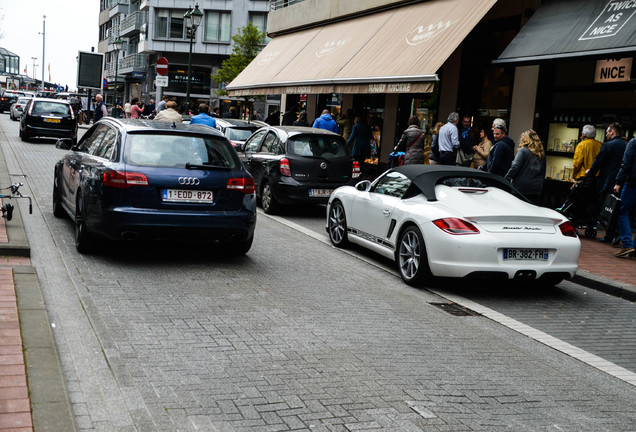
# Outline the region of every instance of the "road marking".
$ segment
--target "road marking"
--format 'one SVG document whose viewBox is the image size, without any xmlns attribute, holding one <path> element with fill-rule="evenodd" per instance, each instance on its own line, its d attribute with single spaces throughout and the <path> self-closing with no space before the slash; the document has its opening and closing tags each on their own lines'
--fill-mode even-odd
<svg viewBox="0 0 636 432">
<path fill-rule="evenodd" d="M 473 301 L 463 297 L 439 291 L 431 288 L 425 288 L 429 291 L 445 299 L 458 304 L 479 313 L 485 317 L 521 334 L 531 338 L 549 347 L 576 359 L 631 385 L 636 386 L 636 373 L 630 371 L 600 357 L 547 334 Z M 335 248 L 325 236 L 278 216 L 264 214 L 259 208 L 259 213 L 282 224 L 300 232 L 318 241 L 331 246 Z M 338 249 L 377 268 L 388 272 L 398 277 L 397 271 L 384 268 L 371 260 L 360 256 L 351 251 L 344 249 Z"/>
</svg>

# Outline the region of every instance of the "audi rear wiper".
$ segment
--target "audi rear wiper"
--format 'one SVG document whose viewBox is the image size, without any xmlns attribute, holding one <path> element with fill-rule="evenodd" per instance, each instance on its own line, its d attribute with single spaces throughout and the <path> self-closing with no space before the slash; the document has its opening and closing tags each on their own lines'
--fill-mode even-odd
<svg viewBox="0 0 636 432">
<path fill-rule="evenodd" d="M 185 165 L 186 170 L 187 169 L 208 169 L 212 168 L 219 169 L 229 170 L 232 168 L 225 166 L 215 165 L 210 163 L 198 164 L 193 164 L 189 162 Z"/>
</svg>

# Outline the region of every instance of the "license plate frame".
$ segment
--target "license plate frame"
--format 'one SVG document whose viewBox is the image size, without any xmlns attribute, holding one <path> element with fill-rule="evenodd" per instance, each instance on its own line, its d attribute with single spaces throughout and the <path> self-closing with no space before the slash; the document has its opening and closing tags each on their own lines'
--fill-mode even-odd
<svg viewBox="0 0 636 432">
<path fill-rule="evenodd" d="M 544 262 L 548 261 L 549 257 L 549 250 L 540 248 L 504 248 L 502 252 L 503 252 L 503 261 L 535 261 Z"/>
<path fill-rule="evenodd" d="M 44 117 L 43 120 L 46 123 L 53 123 L 57 124 L 61 123 L 61 119 L 57 118 L 52 118 Z"/>
<path fill-rule="evenodd" d="M 188 204 L 192 203 L 205 204 L 213 204 L 214 200 L 214 195 L 213 191 L 207 190 L 181 189 L 162 189 L 162 202 L 169 203 L 184 203 Z"/>
<path fill-rule="evenodd" d="M 316 198 L 328 198 L 333 193 L 333 189 L 309 189 L 308 193 L 309 197 Z"/>
</svg>

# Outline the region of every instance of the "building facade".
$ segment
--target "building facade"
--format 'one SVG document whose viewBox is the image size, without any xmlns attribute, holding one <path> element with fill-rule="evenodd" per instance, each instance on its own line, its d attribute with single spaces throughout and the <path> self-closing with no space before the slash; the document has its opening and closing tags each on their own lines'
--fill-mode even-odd
<svg viewBox="0 0 636 432">
<path fill-rule="evenodd" d="M 572 148 L 563 145 L 579 139 L 582 125 L 591 121 L 602 132 L 606 123 L 616 120 L 623 122 L 626 137 L 633 135 L 635 126 L 636 89 L 630 62 L 636 50 L 636 3 L 606 0 L 373 0 L 272 0 L 267 29 L 272 40 L 244 72 L 228 86 L 229 94 L 245 96 L 273 92 L 283 95 L 283 105 L 300 103 L 314 119 L 324 107 L 331 109 L 336 115 L 349 109 L 366 118 L 380 137 L 379 164 L 386 163 L 410 116 L 419 115 L 422 127 L 444 120 L 452 110 L 471 117 L 474 127 L 489 127 L 495 117 L 505 118 L 515 142 L 523 131 L 533 128 L 539 132 L 548 150 L 548 176 L 567 187 Z M 620 57 L 618 63 L 602 63 Z"/>
<path fill-rule="evenodd" d="M 99 39 L 98 51 L 106 55 L 105 77 L 108 83 L 105 93 L 107 104 L 113 104 L 115 94 L 115 81 L 117 81 L 117 98 L 122 102 L 137 98 L 147 101 L 157 98 L 159 92 L 169 96 L 180 104 L 185 103 L 187 86 L 190 43 L 184 17 L 185 12 L 196 2 L 181 0 L 101 0 L 99 22 Z M 192 104 L 204 102 L 214 106 L 242 103 L 241 99 L 219 98 L 216 92 L 220 87 L 211 77 L 232 52 L 232 37 L 238 33 L 238 29 L 251 22 L 262 31 L 266 30 L 269 3 L 265 0 L 200 0 L 196 3 L 203 14 L 202 22 L 197 29 L 192 41 L 190 96 Z M 158 89 L 156 85 L 156 62 L 161 56 L 168 60 L 168 86 Z M 121 50 L 117 51 L 113 42 L 119 38 L 125 42 Z"/>
</svg>

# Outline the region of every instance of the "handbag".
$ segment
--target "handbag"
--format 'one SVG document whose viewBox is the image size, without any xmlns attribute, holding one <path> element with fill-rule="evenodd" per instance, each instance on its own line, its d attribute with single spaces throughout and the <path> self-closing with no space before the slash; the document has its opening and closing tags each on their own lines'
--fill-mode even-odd
<svg viewBox="0 0 636 432">
<path fill-rule="evenodd" d="M 599 215 L 599 222 L 605 229 L 609 229 L 615 225 L 618 216 L 620 205 L 622 202 L 620 198 L 610 193 L 605 198 L 601 207 Z"/>
<path fill-rule="evenodd" d="M 413 142 L 409 147 L 405 153 L 398 161 L 398 165 L 400 166 L 404 164 L 405 156 L 418 141 L 422 138 L 423 134 L 423 132 L 421 132 L 417 139 L 413 141 Z"/>
</svg>

